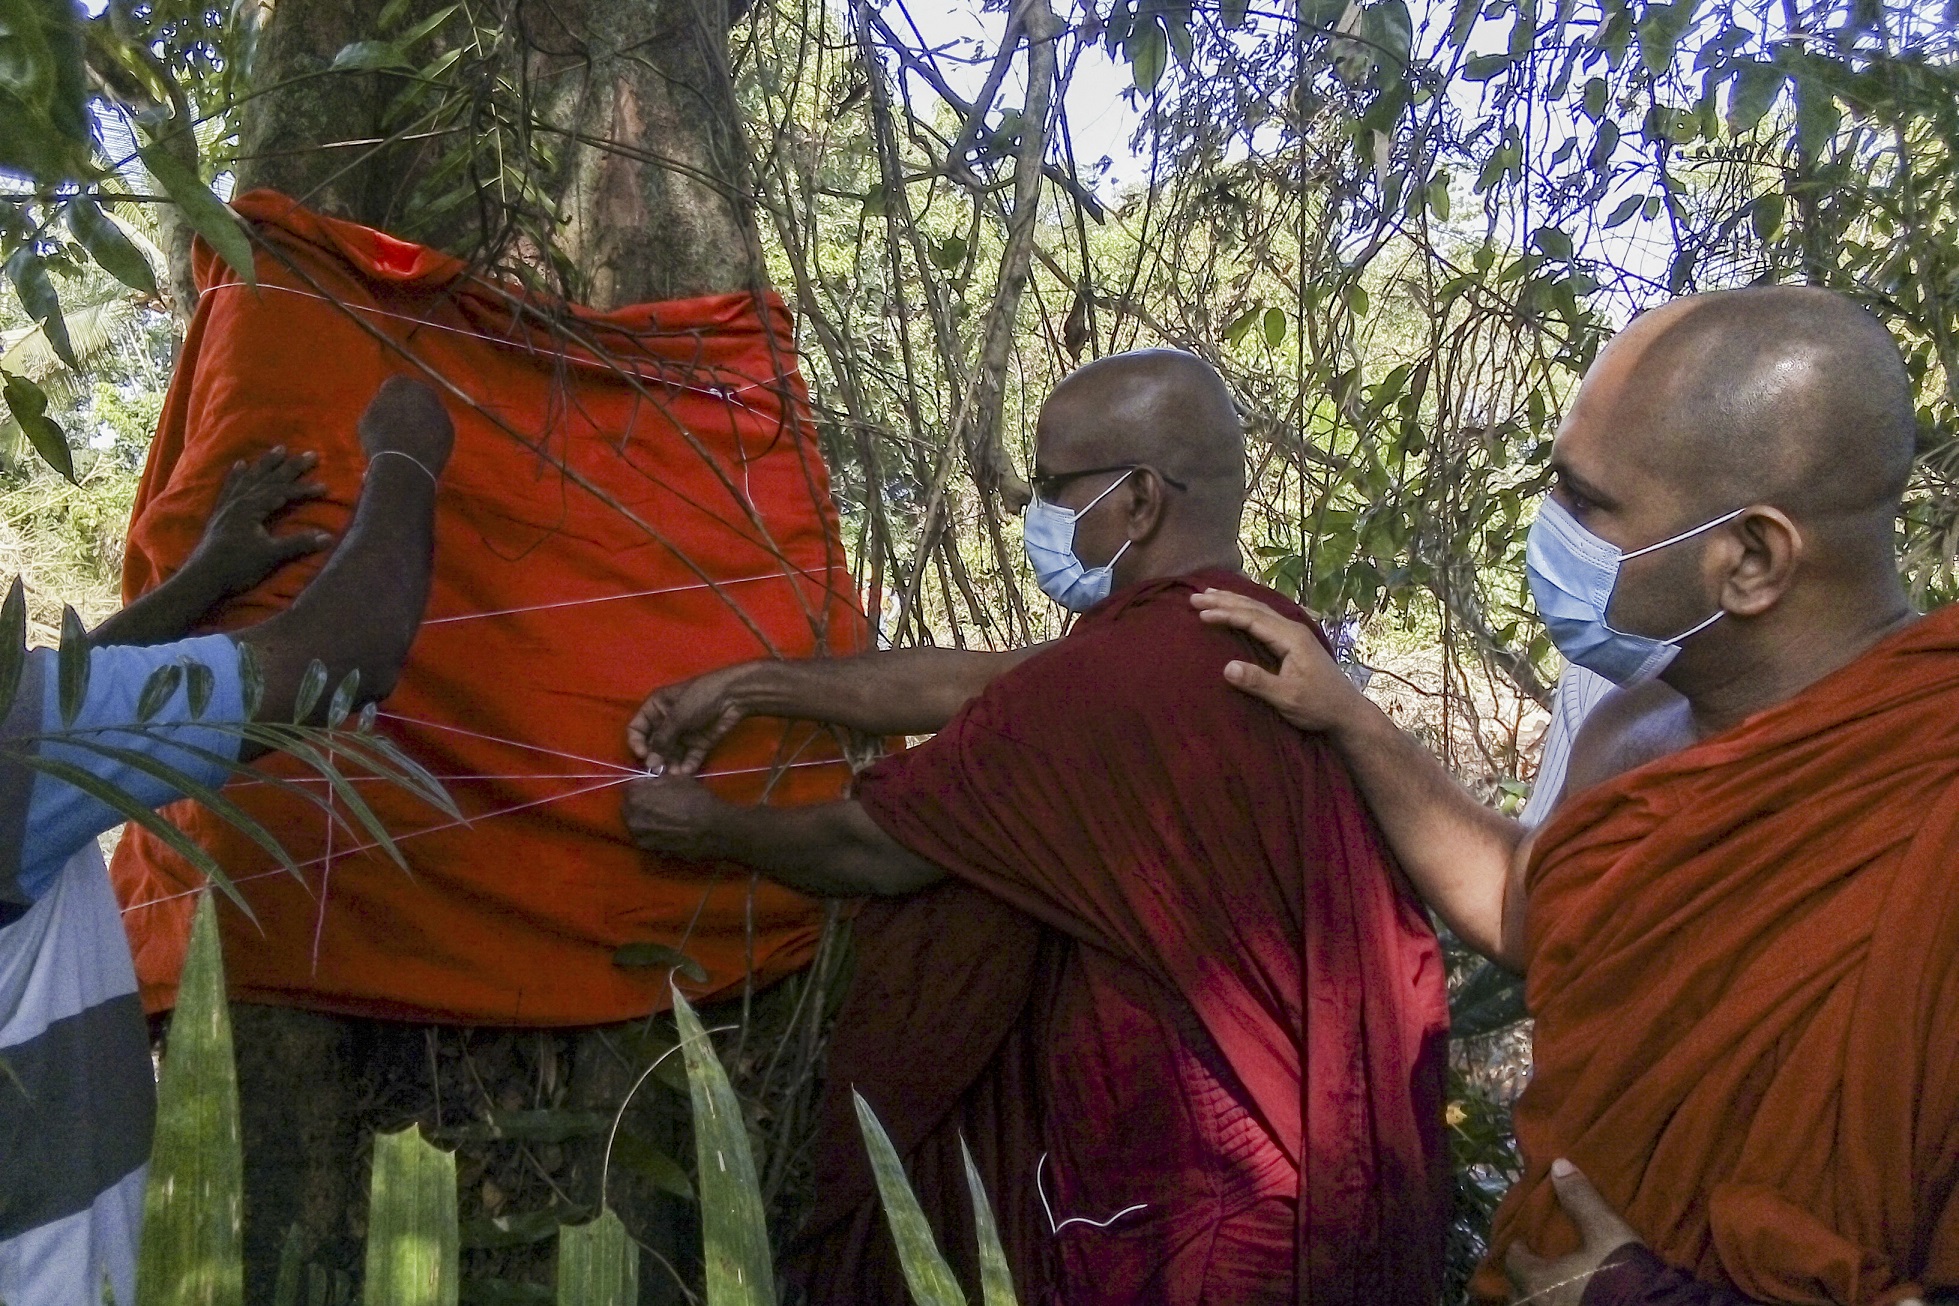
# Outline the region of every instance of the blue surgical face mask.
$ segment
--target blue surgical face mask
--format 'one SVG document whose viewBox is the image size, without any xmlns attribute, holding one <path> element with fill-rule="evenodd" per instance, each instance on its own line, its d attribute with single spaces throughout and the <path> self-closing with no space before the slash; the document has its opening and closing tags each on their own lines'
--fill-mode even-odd
<svg viewBox="0 0 1959 1306">
<path fill-rule="evenodd" d="M 1108 597 L 1113 588 L 1113 568 L 1134 541 L 1126 541 L 1106 565 L 1089 569 L 1074 552 L 1075 522 L 1128 479 L 1128 471 L 1077 512 L 1050 503 L 1036 494 L 1024 513 L 1024 548 L 1040 589 L 1055 602 L 1072 613 L 1085 611 Z"/>
<path fill-rule="evenodd" d="M 1530 529 L 1527 541 L 1527 574 L 1533 598 L 1553 642 L 1567 660 L 1623 686 L 1651 680 L 1669 665 L 1687 639 L 1711 626 L 1725 613 L 1720 609 L 1693 627 L 1667 640 L 1613 630 L 1606 622 L 1621 565 L 1626 560 L 1667 548 L 1735 519 L 1746 509 L 1736 510 L 1657 543 L 1626 553 L 1585 529 L 1559 501 L 1547 497 Z"/>
</svg>

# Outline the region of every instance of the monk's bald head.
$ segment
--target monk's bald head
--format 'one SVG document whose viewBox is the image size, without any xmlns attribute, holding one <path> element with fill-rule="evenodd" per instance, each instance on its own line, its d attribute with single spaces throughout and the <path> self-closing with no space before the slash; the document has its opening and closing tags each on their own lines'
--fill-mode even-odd
<svg viewBox="0 0 1959 1306">
<path fill-rule="evenodd" d="M 1810 287 L 1761 287 L 1685 298 L 1637 318 L 1602 354 L 1579 402 L 1595 406 L 1589 419 L 1609 431 L 1619 454 L 1671 489 L 1689 513 L 1710 515 L 1755 503 L 1775 505 L 1804 520 L 1867 518 L 1889 529 L 1909 474 L 1914 452 L 1915 418 L 1910 384 L 1893 337 L 1872 315 L 1844 296 Z"/>
<path fill-rule="evenodd" d="M 1234 524 L 1245 493 L 1245 452 L 1242 428 L 1228 388 L 1216 369 L 1193 354 L 1167 349 L 1149 349 L 1108 356 L 1080 368 L 1057 385 L 1043 406 L 1038 428 L 1039 458 L 1043 471 L 1064 472 L 1086 467 L 1143 464 L 1181 482 L 1202 502 L 1219 501 L 1229 506 Z"/>
</svg>

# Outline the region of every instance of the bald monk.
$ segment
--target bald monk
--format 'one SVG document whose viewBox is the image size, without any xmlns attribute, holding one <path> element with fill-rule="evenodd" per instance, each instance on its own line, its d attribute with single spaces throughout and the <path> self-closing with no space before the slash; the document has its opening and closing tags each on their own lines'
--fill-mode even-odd
<svg viewBox="0 0 1959 1306">
<path fill-rule="evenodd" d="M 1333 753 L 1222 683 L 1224 664 L 1257 654 L 1248 640 L 1196 620 L 1189 596 L 1212 587 L 1298 611 L 1241 575 L 1238 542 L 1246 474 L 1242 434 L 1222 378 L 1190 354 L 1150 350 L 1100 360 L 1067 377 L 1042 407 L 1026 550 L 1044 591 L 1080 616 L 1066 637 L 1037 649 L 997 654 L 914 648 L 837 661 L 748 664 L 654 694 L 631 729 L 634 748 L 670 773 L 632 788 L 626 818 L 643 845 L 680 856 L 738 861 L 810 894 L 881 899 L 859 921 L 855 982 L 835 1028 L 817 1146 L 819 1208 L 791 1256 L 790 1273 L 815 1303 L 906 1302 L 848 1096 L 860 1090 L 895 1137 L 941 1243 L 977 1299 L 976 1251 L 960 1141 L 969 1142 L 1002 1226 L 1022 1301 L 1033 1303 L 1432 1303 L 1439 1292 L 1447 1181 L 1440 1118 L 1446 1014 L 1438 946 Z M 937 733 L 860 776 L 854 800 L 800 809 L 731 807 L 686 777 L 731 722 L 750 713 L 825 721 L 880 735 Z"/>
<path fill-rule="evenodd" d="M 1959 609 L 1917 618 L 1899 581 L 1894 533 L 1915 444 L 1912 392 L 1896 346 L 1878 322 L 1847 299 L 1815 289 L 1762 288 L 1683 299 L 1638 318 L 1599 355 L 1553 445 L 1554 487 L 1528 540 L 1529 581 L 1551 636 L 1569 659 L 1620 683 L 1577 735 L 1563 801 L 1535 838 L 1479 804 L 1340 676 L 1309 633 L 1227 591 L 1195 598 L 1206 620 L 1253 634 L 1284 660 L 1277 673 L 1241 660 L 1226 677 L 1340 749 L 1405 869 L 1440 916 L 1470 945 L 1525 975 L 1534 1031 L 1534 1076 L 1514 1115 L 1527 1170 L 1499 1210 L 1479 1295 L 1547 1303 L 1889 1303 L 1959 1286 Z"/>
</svg>

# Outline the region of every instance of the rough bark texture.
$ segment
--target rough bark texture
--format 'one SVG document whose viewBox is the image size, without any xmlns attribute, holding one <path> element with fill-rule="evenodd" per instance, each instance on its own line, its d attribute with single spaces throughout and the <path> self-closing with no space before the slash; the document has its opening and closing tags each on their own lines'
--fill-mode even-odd
<svg viewBox="0 0 1959 1306">
<path fill-rule="evenodd" d="M 511 0 L 502 19 L 510 57 L 477 64 L 477 75 L 523 86 L 531 121 L 524 130 L 554 162 L 539 182 L 564 219 L 553 243 L 569 261 L 573 291 L 597 307 L 749 288 L 761 267 L 747 195 L 741 126 L 727 59 L 729 0 Z M 263 26 L 252 79 L 259 96 L 246 105 L 241 120 L 240 188 L 278 188 L 324 211 L 415 236 L 464 254 L 509 255 L 515 236 L 502 229 L 495 178 L 476 174 L 482 193 L 431 222 L 415 211 L 423 184 L 469 135 L 485 129 L 488 101 L 452 131 L 414 139 L 429 128 L 390 113 L 411 79 L 395 72 L 324 72 L 347 45 L 375 38 L 386 0 L 280 0 Z M 418 63 L 468 41 L 454 19 L 412 55 Z M 415 0 L 396 32 L 443 6 L 436 0 Z M 514 250 L 542 264 L 535 248 Z M 494 106 L 506 110 L 511 98 L 505 91 Z"/>
<path fill-rule="evenodd" d="M 445 0 L 414 0 L 381 31 L 387 0 L 278 0 L 261 28 L 251 98 L 242 111 L 239 188 L 274 187 L 318 209 L 426 241 L 489 264 L 520 264 L 596 307 L 757 287 L 762 264 L 745 193 L 744 142 L 726 53 L 731 0 L 511 0 L 476 9 L 474 34 L 460 13 L 411 53 L 418 67 L 460 45 L 448 117 L 417 123 L 399 107 L 413 80 L 399 73 L 327 71 L 345 46 L 410 29 Z M 643 1031 L 630 1026 L 582 1030 L 486 1030 L 367 1021 L 234 1003 L 247 1177 L 245 1220 L 248 1301 L 271 1302 L 282 1256 L 300 1260 L 304 1301 L 357 1301 L 371 1136 L 412 1122 L 458 1142 L 467 1281 L 494 1300 L 551 1283 L 553 1219 L 583 1219 L 597 1209 L 605 1139 L 587 1134 L 557 1142 L 472 1140 L 491 1111 L 616 1112 L 649 1060 Z M 699 1245 L 691 1206 L 663 1193 L 615 1154 L 605 1196 L 649 1255 L 641 1267 L 642 1302 L 683 1300 L 661 1258 L 688 1276 Z M 628 1130 L 669 1157 L 685 1156 L 684 1104 L 655 1079 L 633 1096 Z M 488 130 L 502 130 L 526 153 L 534 189 L 505 210 L 506 178 L 483 176 L 483 149 L 461 174 L 439 170 Z M 460 186 L 471 191 L 450 208 L 431 200 Z"/>
</svg>

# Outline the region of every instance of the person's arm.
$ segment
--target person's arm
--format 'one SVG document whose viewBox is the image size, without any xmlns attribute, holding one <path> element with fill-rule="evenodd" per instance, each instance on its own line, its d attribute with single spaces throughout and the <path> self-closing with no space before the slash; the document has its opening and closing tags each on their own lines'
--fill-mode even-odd
<svg viewBox="0 0 1959 1306">
<path fill-rule="evenodd" d="M 290 720 L 306 670 L 315 659 L 326 665 L 329 685 L 338 685 L 351 671 L 360 673 L 358 702 L 384 699 L 391 691 L 421 622 L 432 569 L 435 495 L 453 440 L 453 428 L 438 396 L 425 385 L 398 375 L 385 382 L 361 418 L 359 432 L 369 461 L 362 491 L 345 538 L 319 574 L 286 611 L 233 636 L 256 653 L 264 685 L 259 718 Z M 324 716 L 327 695 L 322 695 L 314 716 Z"/>
<path fill-rule="evenodd" d="M 1324 733 L 1341 754 L 1399 862 L 1425 901 L 1466 945 L 1511 969 L 1521 969 L 1523 953 L 1521 867 L 1526 850 L 1523 826 L 1476 801 L 1422 745 L 1398 727 L 1353 685 L 1309 629 L 1244 596 L 1215 590 L 1192 596 L 1202 620 L 1240 630 L 1265 644 L 1281 662 L 1276 673 L 1242 660 L 1227 664 L 1225 678 L 1236 687 L 1267 702 L 1298 728 Z"/>
<path fill-rule="evenodd" d="M 628 743 L 636 757 L 671 774 L 693 774 L 717 742 L 746 716 L 765 716 L 816 721 L 874 735 L 934 734 L 995 678 L 1045 646 L 1036 647 L 1000 652 L 930 648 L 879 651 L 846 658 L 756 661 L 725 668 L 663 688 L 650 695 L 628 726 Z"/>
<path fill-rule="evenodd" d="M 220 604 L 253 588 L 285 564 L 331 545 L 332 536 L 322 531 L 304 530 L 274 537 L 267 528 L 271 519 L 291 506 L 321 497 L 326 489 L 305 477 L 319 462 L 316 453 L 291 454 L 277 446 L 254 463 L 236 462 L 221 488 L 199 544 L 173 576 L 98 625 L 88 637 L 95 647 L 156 645 L 183 638 Z"/>
<path fill-rule="evenodd" d="M 871 820 L 860 804 L 848 800 L 801 807 L 736 806 L 718 799 L 697 780 L 687 777 L 639 780 L 628 787 L 624 804 L 625 821 L 639 847 L 686 860 L 729 860 L 748 865 L 788 887 L 816 897 L 894 896 L 915 893 L 945 877 L 943 869 L 903 848 Z"/>
</svg>

